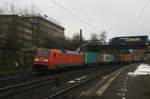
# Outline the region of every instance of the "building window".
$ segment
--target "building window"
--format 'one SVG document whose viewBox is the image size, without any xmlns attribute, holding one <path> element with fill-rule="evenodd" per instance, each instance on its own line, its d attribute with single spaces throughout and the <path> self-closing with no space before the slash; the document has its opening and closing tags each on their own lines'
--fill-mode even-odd
<svg viewBox="0 0 150 99">
<path fill-rule="evenodd" d="M 32 33 L 32 30 L 31 30 L 27 28 L 23 30 L 28 33 Z"/>
</svg>

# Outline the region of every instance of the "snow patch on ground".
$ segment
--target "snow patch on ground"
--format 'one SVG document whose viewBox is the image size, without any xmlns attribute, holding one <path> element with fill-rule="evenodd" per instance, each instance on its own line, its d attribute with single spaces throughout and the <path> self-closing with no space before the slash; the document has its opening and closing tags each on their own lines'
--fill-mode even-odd
<svg viewBox="0 0 150 99">
<path fill-rule="evenodd" d="M 69 81 L 67 82 L 69 83 L 75 83 L 75 81 L 73 80 Z"/>
<path fill-rule="evenodd" d="M 146 64 L 142 64 L 138 66 L 134 72 L 129 72 L 128 75 L 132 76 L 145 75 L 150 75 L 150 65 Z"/>
<path fill-rule="evenodd" d="M 82 82 L 80 81 L 84 79 L 87 78 L 87 76 L 83 76 L 79 78 L 76 78 L 76 79 L 66 82 L 69 83 Z"/>
</svg>

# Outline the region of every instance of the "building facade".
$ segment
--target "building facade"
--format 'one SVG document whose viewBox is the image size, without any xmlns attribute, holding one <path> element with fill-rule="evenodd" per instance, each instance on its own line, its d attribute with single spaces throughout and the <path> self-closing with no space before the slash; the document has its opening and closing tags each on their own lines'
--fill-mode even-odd
<svg viewBox="0 0 150 99">
<path fill-rule="evenodd" d="M 53 38 L 65 38 L 64 33 L 65 28 L 56 23 L 50 20 L 45 17 L 38 15 L 18 16 L 20 15 L 0 15 L 0 45 L 6 47 L 15 48 L 30 49 L 36 47 L 42 47 L 42 46 L 45 42 L 46 38 L 50 38 L 48 40 L 52 39 Z"/>
</svg>

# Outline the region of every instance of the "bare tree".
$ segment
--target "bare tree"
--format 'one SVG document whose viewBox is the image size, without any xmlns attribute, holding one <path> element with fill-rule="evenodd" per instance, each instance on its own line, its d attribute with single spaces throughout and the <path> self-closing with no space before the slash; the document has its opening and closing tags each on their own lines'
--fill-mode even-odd
<svg viewBox="0 0 150 99">
<path fill-rule="evenodd" d="M 19 9 L 22 9 L 13 3 L 10 3 L 4 2 L 5 7 L 3 7 L 3 8 L 5 12 L 5 14 L 12 14 L 10 15 L 18 14 L 19 13 Z"/>
<path fill-rule="evenodd" d="M 10 7 L 10 14 L 16 14 L 17 13 L 17 9 L 15 5 L 13 4 L 11 4 Z"/>
<path fill-rule="evenodd" d="M 66 36 L 64 43 L 63 42 L 63 47 L 64 49 L 73 50 L 73 47 L 71 38 L 67 38 Z"/>
<path fill-rule="evenodd" d="M 18 9 L 18 14 L 21 15 L 28 15 L 30 11 L 30 9 L 25 7 L 23 8 Z"/>
<path fill-rule="evenodd" d="M 2 15 L 7 13 L 8 9 L 8 3 L 4 2 L 6 1 L 1 1 L 0 4 L 0 14 Z"/>
<path fill-rule="evenodd" d="M 95 41 L 98 40 L 98 35 L 96 33 L 92 33 L 90 39 L 91 41 Z"/>
<path fill-rule="evenodd" d="M 2 2 L 1 1 L 2 5 L 6 5 L 5 6 L 1 6 L 0 9 L 0 14 L 14 14 L 19 15 L 17 14 L 24 15 L 34 14 L 32 15 L 37 14 L 38 14 L 42 12 L 43 11 L 39 8 L 41 7 L 37 7 L 39 6 L 33 4 L 33 5 L 27 7 L 25 6 L 22 7 L 21 5 L 21 7 L 17 5 L 13 4 L 15 3 Z"/>
<path fill-rule="evenodd" d="M 75 33 L 73 36 L 72 41 L 79 42 L 80 42 L 80 37 L 79 33 Z"/>
<path fill-rule="evenodd" d="M 77 34 L 74 34 L 72 40 L 72 44 L 73 46 L 72 45 L 73 49 L 74 49 L 78 48 L 80 45 L 80 37 L 79 33 L 75 33 Z"/>
<path fill-rule="evenodd" d="M 39 6 L 35 5 L 31 5 L 30 8 L 30 14 L 34 14 L 33 15 L 42 13 L 42 11 Z"/>
<path fill-rule="evenodd" d="M 100 43 L 101 41 L 104 45 L 106 42 L 107 38 L 106 34 L 107 32 L 106 31 L 102 31 L 102 33 L 100 35 Z"/>
<path fill-rule="evenodd" d="M 98 36 L 96 33 L 92 33 L 90 37 L 90 42 L 88 43 L 94 44 L 98 44 L 98 39 L 99 41 Z"/>
<path fill-rule="evenodd" d="M 37 15 L 42 13 L 42 10 L 40 9 L 41 8 L 36 5 L 32 5 L 28 7 L 25 7 L 19 8 L 18 14 L 24 15 L 28 16 L 26 15 Z"/>
</svg>

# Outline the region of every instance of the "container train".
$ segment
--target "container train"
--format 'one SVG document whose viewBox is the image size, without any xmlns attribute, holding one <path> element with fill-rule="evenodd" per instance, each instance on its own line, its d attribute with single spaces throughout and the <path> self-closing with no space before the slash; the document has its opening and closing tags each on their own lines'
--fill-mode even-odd
<svg viewBox="0 0 150 99">
<path fill-rule="evenodd" d="M 71 51 L 67 50 L 53 49 L 39 49 L 37 52 L 36 56 L 35 54 L 33 69 L 36 70 L 50 71 L 55 69 L 67 67 L 76 66 L 84 66 L 89 65 L 106 63 L 107 61 L 107 63 L 111 62 L 115 62 L 116 60 L 114 56 L 115 55 L 108 54 L 104 54 L 93 52 L 84 52 L 86 53 Z"/>
<path fill-rule="evenodd" d="M 37 52 L 36 57 L 35 55 L 33 69 L 37 71 L 51 71 L 60 68 L 76 66 L 83 66 L 92 65 L 90 66 L 106 63 L 113 63 L 122 62 L 120 63 L 126 62 L 131 63 L 129 62 L 144 61 L 144 58 L 140 55 L 119 55 L 119 57 L 112 54 L 105 53 L 89 52 L 79 52 L 66 50 L 54 49 L 39 49 Z"/>
</svg>

